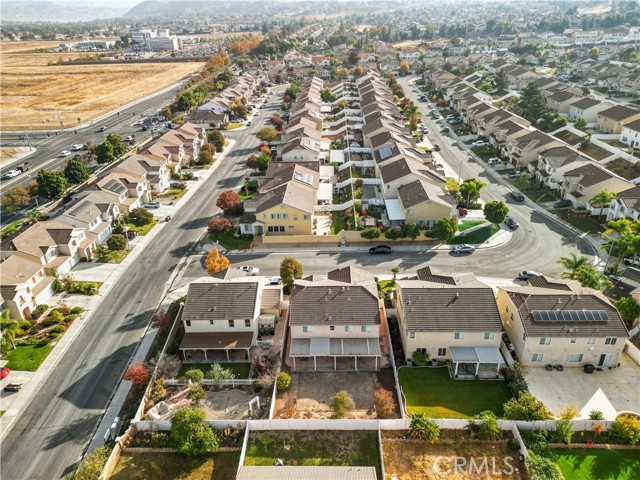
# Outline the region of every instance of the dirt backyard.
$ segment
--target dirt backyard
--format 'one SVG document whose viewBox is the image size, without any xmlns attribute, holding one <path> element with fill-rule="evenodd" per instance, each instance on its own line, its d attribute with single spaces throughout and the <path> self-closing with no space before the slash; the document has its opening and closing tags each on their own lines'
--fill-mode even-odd
<svg viewBox="0 0 640 480">
<path fill-rule="evenodd" d="M 292 378 L 290 387 L 284 392 L 279 394 L 276 400 L 275 418 L 331 418 L 333 412 L 331 408 L 331 398 L 344 389 L 354 401 L 355 408 L 347 413 L 347 418 L 377 418 L 374 409 L 374 394 L 380 387 L 395 393 L 395 386 L 391 370 L 387 368 L 377 372 L 296 372 L 291 374 Z"/>
<path fill-rule="evenodd" d="M 238 389 L 231 390 L 211 391 L 206 391 L 207 398 L 203 401 L 202 408 L 205 410 L 206 420 L 225 420 L 229 419 L 238 420 L 250 418 L 248 403 L 251 399 L 255 398 L 256 394 Z M 260 404 L 264 405 L 264 398 L 260 398 Z"/>
</svg>

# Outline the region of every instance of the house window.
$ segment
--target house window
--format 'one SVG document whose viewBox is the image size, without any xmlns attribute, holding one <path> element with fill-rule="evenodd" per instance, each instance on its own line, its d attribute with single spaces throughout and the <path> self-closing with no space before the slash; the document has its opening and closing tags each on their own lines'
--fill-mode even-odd
<svg viewBox="0 0 640 480">
<path fill-rule="evenodd" d="M 578 363 L 582 362 L 583 358 L 583 354 L 573 353 L 569 353 L 566 357 L 566 361 L 569 363 Z"/>
<path fill-rule="evenodd" d="M 617 338 L 613 337 L 607 337 L 605 340 L 605 345 L 615 345 L 617 341 Z"/>
<path fill-rule="evenodd" d="M 361 328 L 361 332 L 370 333 L 372 330 L 371 326 L 369 325 L 362 325 Z"/>
<path fill-rule="evenodd" d="M 415 339 L 415 332 L 409 332 L 409 338 L 411 339 Z"/>
<path fill-rule="evenodd" d="M 425 348 L 418 348 L 415 350 L 419 353 L 423 353 L 425 354 L 427 353 L 427 349 Z"/>
<path fill-rule="evenodd" d="M 209 320 L 210 325 L 214 325 L 214 320 Z"/>
<path fill-rule="evenodd" d="M 345 332 L 352 332 L 353 330 L 353 326 L 351 325 L 345 325 Z"/>
<path fill-rule="evenodd" d="M 575 344 L 577 340 L 576 338 L 571 338 L 570 341 L 571 344 Z"/>
<path fill-rule="evenodd" d="M 550 345 L 551 341 L 551 338 L 547 338 L 543 337 L 544 338 L 540 338 L 540 340 L 539 344 L 542 345 Z"/>
<path fill-rule="evenodd" d="M 310 216 L 308 215 L 304 215 L 304 220 L 309 220 Z"/>
<path fill-rule="evenodd" d="M 335 326 L 333 325 L 330 326 L 330 331 L 335 331 Z"/>
<path fill-rule="evenodd" d="M 446 348 L 438 348 L 438 355 L 439 357 L 443 357 L 446 356 L 447 350 Z"/>
<path fill-rule="evenodd" d="M 414 210 L 412 209 L 407 209 L 407 216 L 413 216 L 414 212 Z"/>
<path fill-rule="evenodd" d="M 455 332 L 454 335 L 454 339 L 456 340 L 460 340 L 465 338 L 465 333 L 463 332 Z"/>
<path fill-rule="evenodd" d="M 535 363 L 539 363 L 543 361 L 544 354 L 540 353 L 534 353 L 532 356 L 532 357 L 531 361 Z"/>
<path fill-rule="evenodd" d="M 186 320 L 186 326 L 190 327 L 191 326 L 191 322 L 190 320 Z"/>
<path fill-rule="evenodd" d="M 251 327 L 251 320 L 249 319 L 245 319 L 245 327 L 247 327 L 247 328 Z"/>
<path fill-rule="evenodd" d="M 228 320 L 228 324 L 229 328 L 234 328 L 235 326 L 235 321 L 233 319 L 229 319 L 231 320 Z"/>
<path fill-rule="evenodd" d="M 294 215 L 293 219 L 295 220 L 293 221 L 298 221 L 298 215 Z"/>
<path fill-rule="evenodd" d="M 313 329 L 313 327 L 311 326 L 303 326 L 303 333 L 312 333 Z"/>
<path fill-rule="evenodd" d="M 596 343 L 596 338 L 592 337 L 587 339 L 587 345 L 595 345 Z"/>
<path fill-rule="evenodd" d="M 491 340 L 495 339 L 495 333 L 493 332 L 488 332 L 484 333 L 484 339 L 487 340 Z"/>
</svg>

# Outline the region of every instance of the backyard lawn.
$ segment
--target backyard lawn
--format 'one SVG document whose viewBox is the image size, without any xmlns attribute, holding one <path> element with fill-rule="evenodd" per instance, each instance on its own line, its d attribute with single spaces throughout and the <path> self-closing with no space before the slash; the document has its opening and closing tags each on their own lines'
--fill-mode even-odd
<svg viewBox="0 0 640 480">
<path fill-rule="evenodd" d="M 251 466 L 272 466 L 278 458 L 283 460 L 285 465 L 312 466 L 375 466 L 377 471 L 377 478 L 382 478 L 381 472 L 377 432 L 342 431 L 338 432 L 331 431 L 259 432 L 251 432 L 247 448 L 244 465 Z M 289 446 L 286 450 L 283 445 Z"/>
<path fill-rule="evenodd" d="M 250 363 L 222 363 L 223 368 L 227 369 L 231 369 L 236 378 L 241 379 L 248 379 L 251 365 Z M 202 371 L 206 375 L 210 370 L 212 364 L 208 363 L 204 364 L 183 363 L 178 374 L 178 377 L 182 377 L 187 370 L 197 369 Z"/>
<path fill-rule="evenodd" d="M 175 200 L 178 200 L 188 192 L 187 188 L 182 189 L 176 188 L 171 188 L 164 193 L 160 195 L 160 197 L 167 198 L 171 198 Z"/>
<path fill-rule="evenodd" d="M 139 236 L 140 235 L 143 236 L 147 234 L 158 222 L 158 219 L 154 218 L 152 222 L 146 225 L 140 226 L 136 226 L 131 223 L 127 223 L 128 230 L 137 232 Z"/>
<path fill-rule="evenodd" d="M 568 215 L 569 211 L 566 209 L 556 209 L 550 211 L 557 215 L 564 220 L 576 228 L 584 232 L 589 233 L 601 233 L 604 231 L 604 227 L 590 217 L 573 217 L 569 218 Z"/>
<path fill-rule="evenodd" d="M 237 250 L 246 249 L 250 248 L 252 241 L 251 239 L 245 238 L 235 237 L 236 229 L 232 229 L 231 231 L 224 233 L 211 233 L 209 236 L 210 240 L 214 242 L 218 241 L 220 245 L 226 249 L 233 250 Z"/>
<path fill-rule="evenodd" d="M 110 479 L 115 480 L 145 480 L 149 479 L 160 480 L 208 480 L 212 479 L 221 480 L 235 480 L 240 455 L 240 451 L 219 453 L 194 458 L 190 458 L 176 453 L 163 453 L 123 454 L 119 460 Z"/>
<path fill-rule="evenodd" d="M 640 450 L 623 450 L 589 449 L 552 449 L 556 463 L 560 468 L 565 478 L 573 480 L 631 480 L 638 477 L 640 470 Z"/>
<path fill-rule="evenodd" d="M 485 410 L 490 410 L 500 417 L 503 413 L 503 405 L 510 397 L 505 383 L 501 381 L 481 380 L 455 380 L 451 379 L 447 368 L 405 368 L 399 368 L 399 380 L 407 402 L 407 410 L 409 414 L 422 412 L 431 418 L 469 418 Z"/>
<path fill-rule="evenodd" d="M 492 224 L 483 227 L 475 230 L 467 235 L 458 235 L 449 241 L 449 244 L 480 244 L 486 241 L 500 230 L 500 227 Z"/>
<path fill-rule="evenodd" d="M 9 362 L 5 366 L 11 370 L 22 371 L 36 371 L 40 365 L 52 350 L 53 346 L 49 344 L 47 345 L 32 345 L 18 346 L 3 357 Z"/>
</svg>

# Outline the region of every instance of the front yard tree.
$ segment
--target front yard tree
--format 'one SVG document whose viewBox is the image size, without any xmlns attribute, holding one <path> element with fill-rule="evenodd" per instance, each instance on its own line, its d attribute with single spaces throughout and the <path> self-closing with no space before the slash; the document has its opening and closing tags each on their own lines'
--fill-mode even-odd
<svg viewBox="0 0 640 480">
<path fill-rule="evenodd" d="M 0 328 L 2 347 L 2 352 L 4 353 L 10 349 L 15 349 L 14 339 L 22 332 L 19 321 L 10 318 L 10 313 L 7 308 L 0 313 Z"/>
<path fill-rule="evenodd" d="M 93 480 L 98 478 L 101 476 L 107 461 L 111 453 L 111 448 L 107 445 L 98 448 L 91 453 L 84 456 L 78 465 L 77 469 L 70 474 L 68 478 L 72 480 Z"/>
<path fill-rule="evenodd" d="M 271 142 L 277 138 L 277 133 L 274 127 L 266 126 L 260 128 L 256 134 L 257 138 L 265 142 Z"/>
<path fill-rule="evenodd" d="M 218 198 L 216 202 L 216 206 L 224 210 L 228 210 L 237 207 L 242 203 L 240 195 L 236 192 L 232 190 L 228 190 L 221 193 Z"/>
<path fill-rule="evenodd" d="M 264 172 L 267 170 L 268 166 L 272 159 L 271 155 L 269 153 L 261 152 L 257 157 L 255 161 L 255 166 L 259 171 Z"/>
<path fill-rule="evenodd" d="M 116 251 L 121 251 L 126 250 L 127 246 L 127 241 L 124 236 L 119 234 L 115 234 L 110 237 L 107 241 L 107 246 L 109 250 Z"/>
<path fill-rule="evenodd" d="M 584 265 L 575 271 L 575 279 L 579 281 L 584 287 L 592 288 L 598 290 L 600 290 L 607 286 L 612 286 L 612 284 L 606 276 L 602 273 L 593 265 Z"/>
<path fill-rule="evenodd" d="M 599 218 L 602 218 L 603 211 L 606 206 L 616 197 L 616 193 L 607 191 L 606 189 L 602 189 L 601 191 L 594 195 L 595 196 L 591 199 L 591 203 L 597 205 L 595 206 L 600 206 L 600 211 Z"/>
<path fill-rule="evenodd" d="M 215 158 L 210 150 L 206 150 L 202 149 L 199 153 L 196 159 L 196 164 L 199 165 L 210 165 L 214 163 L 215 159 Z"/>
<path fill-rule="evenodd" d="M 288 285 L 292 284 L 296 279 L 301 279 L 303 274 L 303 266 L 299 261 L 292 257 L 285 257 L 282 261 L 280 267 L 280 276 L 282 280 L 283 284 Z"/>
<path fill-rule="evenodd" d="M 561 274 L 562 278 L 576 279 L 577 271 L 584 266 L 588 264 L 589 258 L 583 255 L 578 256 L 576 252 L 572 252 L 567 256 L 561 257 L 555 262 L 561 265 L 567 270 Z"/>
<path fill-rule="evenodd" d="M 96 149 L 96 155 L 99 163 L 108 163 L 118 158 L 126 152 L 128 147 L 122 142 L 122 137 L 116 134 L 109 134 L 106 138 Z"/>
<path fill-rule="evenodd" d="M 458 230 L 458 223 L 456 217 L 445 217 L 439 221 L 434 230 L 432 234 L 434 237 L 443 242 L 449 241 L 455 234 Z"/>
<path fill-rule="evenodd" d="M 154 218 L 152 213 L 144 208 L 140 207 L 134 209 L 129 213 L 128 217 L 128 221 L 137 227 L 141 227 L 148 224 L 152 223 Z"/>
<path fill-rule="evenodd" d="M 212 248 L 209 252 L 207 256 L 206 263 L 206 267 L 209 275 L 213 275 L 218 272 L 225 269 L 230 268 L 231 264 L 229 260 L 224 256 L 219 253 L 218 249 Z"/>
<path fill-rule="evenodd" d="M 204 410 L 200 408 L 180 407 L 171 419 L 171 432 L 170 437 L 177 450 L 181 453 L 190 457 L 200 456 L 209 453 L 215 453 L 219 447 L 219 438 L 215 432 L 205 421 L 206 416 Z"/>
<path fill-rule="evenodd" d="M 88 167 L 83 163 L 77 160 L 72 159 L 67 162 L 64 170 L 64 174 L 67 179 L 70 183 L 77 184 L 83 183 L 85 181 L 89 178 L 90 174 Z"/>
<path fill-rule="evenodd" d="M 210 219 L 208 223 L 208 231 L 211 233 L 225 233 L 229 231 L 233 228 L 233 222 L 227 218 L 221 217 L 215 217 Z"/>
<path fill-rule="evenodd" d="M 411 414 L 410 427 L 411 436 L 412 435 L 422 439 L 434 442 L 439 438 L 440 430 L 439 426 L 434 422 L 428 419 L 424 413 L 417 413 L 412 415 Z"/>
<path fill-rule="evenodd" d="M 460 193 L 463 198 L 466 199 L 466 206 L 469 207 L 473 203 L 477 201 L 480 196 L 480 193 L 483 187 L 487 184 L 475 178 L 471 178 L 465 180 L 460 186 Z"/>
<path fill-rule="evenodd" d="M 18 185 L 1 196 L 1 204 L 4 209 L 9 212 L 15 212 L 29 205 L 33 198 L 28 188 L 21 185 Z"/>
<path fill-rule="evenodd" d="M 149 371 L 144 364 L 144 361 L 141 360 L 140 362 L 130 366 L 126 373 L 125 372 L 124 380 L 130 381 L 136 385 L 145 385 L 150 381 L 151 375 Z"/>
<path fill-rule="evenodd" d="M 546 100 L 538 86 L 531 82 L 521 91 L 520 99 L 516 106 L 517 113 L 534 124 L 545 115 L 548 111 Z"/>
<path fill-rule="evenodd" d="M 399 69 L 400 76 L 405 76 L 409 73 L 410 67 L 409 63 L 405 60 L 404 60 L 400 62 Z"/>
<path fill-rule="evenodd" d="M 337 96 L 332 90 L 328 88 L 325 88 L 320 91 L 322 101 L 325 102 L 332 102 L 336 100 L 337 100 Z"/>
<path fill-rule="evenodd" d="M 640 315 L 640 306 L 637 302 L 633 297 L 624 297 L 614 302 L 614 305 L 618 310 L 628 329 L 633 328 L 635 321 Z"/>
<path fill-rule="evenodd" d="M 377 228 L 373 227 L 365 229 L 361 233 L 361 237 L 367 239 L 375 239 L 380 237 L 381 233 L 381 231 Z"/>
<path fill-rule="evenodd" d="M 526 391 L 521 391 L 516 398 L 512 398 L 504 404 L 504 418 L 508 420 L 519 420 L 528 421 L 547 420 L 553 418 L 552 414 L 547 408 L 544 403 L 538 400 L 530 393 Z"/>
<path fill-rule="evenodd" d="M 509 211 L 509 209 L 505 203 L 501 201 L 493 201 L 485 204 L 483 211 L 486 220 L 496 225 L 501 224 L 505 219 Z"/>
<path fill-rule="evenodd" d="M 574 123 L 574 127 L 581 130 L 585 128 L 587 125 L 586 119 L 580 118 Z"/>
<path fill-rule="evenodd" d="M 224 148 L 225 140 L 224 136 L 220 131 L 216 130 L 212 130 L 207 133 L 208 142 L 214 145 L 217 152 L 222 152 Z"/>
<path fill-rule="evenodd" d="M 247 117 L 248 112 L 246 106 L 241 102 L 235 102 L 229 108 L 230 112 L 234 118 L 244 119 L 248 118 Z"/>
<path fill-rule="evenodd" d="M 67 179 L 62 172 L 39 170 L 37 177 L 38 193 L 48 199 L 53 200 L 58 199 L 63 197 L 69 185 Z"/>
</svg>

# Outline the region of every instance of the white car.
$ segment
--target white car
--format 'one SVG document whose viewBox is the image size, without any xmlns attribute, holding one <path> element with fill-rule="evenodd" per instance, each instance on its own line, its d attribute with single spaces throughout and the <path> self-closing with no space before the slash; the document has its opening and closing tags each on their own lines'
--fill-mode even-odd
<svg viewBox="0 0 640 480">
<path fill-rule="evenodd" d="M 280 285 L 282 284 L 282 280 L 280 276 L 272 276 L 274 277 L 269 277 L 265 279 L 265 284 L 268 285 Z"/>
<path fill-rule="evenodd" d="M 259 268 L 255 267 L 247 266 L 242 266 L 238 268 L 238 270 L 246 272 L 248 276 L 255 276 L 259 275 L 260 271 Z"/>
<path fill-rule="evenodd" d="M 488 164 L 491 165 L 497 165 L 502 163 L 501 159 L 497 157 L 493 157 L 488 160 Z"/>
<path fill-rule="evenodd" d="M 84 149 L 84 145 L 82 144 L 74 144 L 71 148 L 72 151 L 80 151 Z"/>
<path fill-rule="evenodd" d="M 131 136 L 127 136 L 124 140 L 125 142 L 129 142 L 135 139 L 134 138 L 134 137 L 130 135 Z"/>
<path fill-rule="evenodd" d="M 12 169 L 14 170 L 11 170 L 2 175 L 0 178 L 4 180 L 7 179 L 11 179 L 21 174 L 22 173 L 21 171 L 17 169 Z"/>
<path fill-rule="evenodd" d="M 59 155 L 59 157 L 66 157 L 72 154 L 71 153 L 71 152 L 67 150 L 62 151 Z"/>
<path fill-rule="evenodd" d="M 477 140 L 470 145 L 473 147 L 482 147 L 489 146 L 489 143 L 485 141 L 481 140 Z"/>
<path fill-rule="evenodd" d="M 149 202 L 143 206 L 145 207 L 143 208 L 150 209 L 159 209 L 160 207 L 160 206 L 159 202 L 152 201 L 154 202 Z"/>
</svg>

